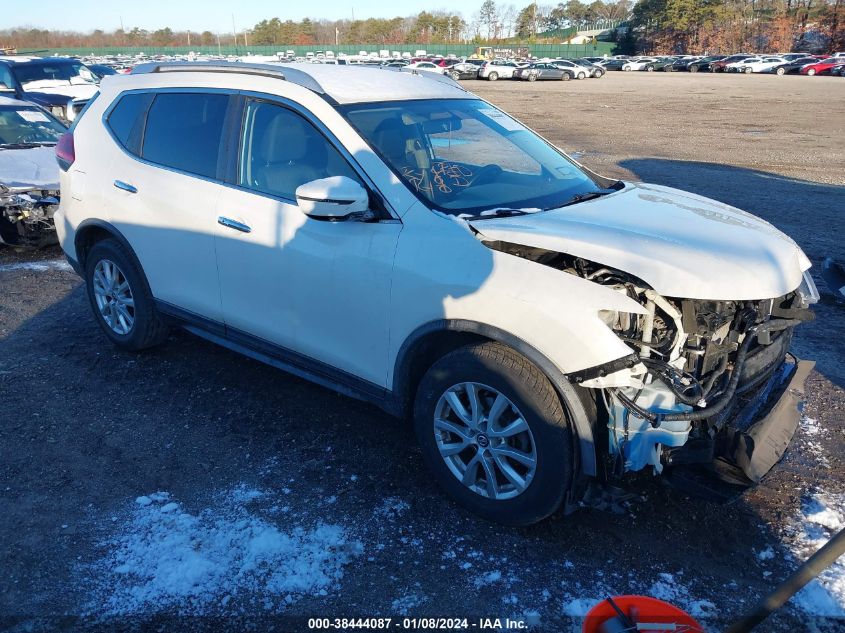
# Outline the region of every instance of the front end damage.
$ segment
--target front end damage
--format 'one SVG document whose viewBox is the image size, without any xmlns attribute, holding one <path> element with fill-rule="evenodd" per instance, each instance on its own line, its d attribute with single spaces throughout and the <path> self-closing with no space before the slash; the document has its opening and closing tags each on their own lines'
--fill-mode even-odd
<svg viewBox="0 0 845 633">
<path fill-rule="evenodd" d="M 0 243 L 21 248 L 39 248 L 57 242 L 52 217 L 59 206 L 59 191 L 26 187 L 8 187 L 0 184 Z"/>
<path fill-rule="evenodd" d="M 525 246 L 488 242 L 488 246 L 548 265 L 627 295 L 645 307 L 645 314 L 629 314 L 603 309 L 598 316 L 632 351 L 632 355 L 570 375 L 572 382 L 596 391 L 600 413 L 595 441 L 606 457 L 604 473 L 610 479 L 650 467 L 676 486 L 711 499 L 727 499 L 756 483 L 781 459 L 798 425 L 804 382 L 814 363 L 798 360 L 788 352 L 795 326 L 814 318 L 809 306 L 818 300 L 818 293 L 808 272 L 799 288 L 780 297 L 765 300 L 717 301 L 664 297 L 635 276 L 588 260 Z"/>
</svg>

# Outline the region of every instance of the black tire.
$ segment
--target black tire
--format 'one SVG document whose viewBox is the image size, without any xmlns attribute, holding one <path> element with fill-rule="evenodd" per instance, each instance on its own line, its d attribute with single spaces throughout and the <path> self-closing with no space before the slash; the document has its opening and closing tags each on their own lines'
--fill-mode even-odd
<svg viewBox="0 0 845 633">
<path fill-rule="evenodd" d="M 135 257 L 120 243 L 113 239 L 106 239 L 95 244 L 87 255 L 85 262 L 85 278 L 88 297 L 95 318 L 110 341 L 119 348 L 132 351 L 137 351 L 158 345 L 167 338 L 168 328 L 156 309 L 147 280 Z M 98 308 L 94 291 L 94 274 L 98 263 L 103 260 L 109 260 L 115 264 L 128 282 L 134 304 L 134 323 L 126 334 L 119 334 L 110 327 Z"/>
<path fill-rule="evenodd" d="M 439 485 L 454 499 L 463 506 L 486 519 L 507 525 L 522 526 L 533 524 L 549 516 L 559 508 L 571 484 L 573 460 L 573 435 L 563 406 L 556 390 L 542 372 L 524 357 L 505 345 L 490 342 L 459 348 L 440 359 L 427 372 L 419 385 L 414 406 L 415 429 L 425 462 Z M 513 498 L 498 500 L 483 496 L 461 483 L 448 467 L 438 448 L 434 430 L 434 415 L 440 397 L 452 387 L 465 382 L 476 382 L 494 389 L 509 399 L 517 408 L 530 429 L 536 453 L 536 467 L 533 478 L 524 491 Z"/>
</svg>

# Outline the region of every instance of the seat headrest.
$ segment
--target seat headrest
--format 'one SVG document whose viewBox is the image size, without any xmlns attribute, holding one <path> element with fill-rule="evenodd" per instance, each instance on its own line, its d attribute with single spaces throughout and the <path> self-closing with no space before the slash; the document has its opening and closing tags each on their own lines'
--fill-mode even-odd
<svg viewBox="0 0 845 633">
<path fill-rule="evenodd" d="M 266 125 L 262 127 L 257 121 L 255 129 L 264 129 L 264 136 L 261 140 L 261 159 L 268 163 L 295 161 L 304 157 L 307 151 L 309 136 L 304 124 L 297 116 L 285 111 L 273 112 L 269 109 L 263 111 L 271 113 L 272 117 Z"/>
</svg>

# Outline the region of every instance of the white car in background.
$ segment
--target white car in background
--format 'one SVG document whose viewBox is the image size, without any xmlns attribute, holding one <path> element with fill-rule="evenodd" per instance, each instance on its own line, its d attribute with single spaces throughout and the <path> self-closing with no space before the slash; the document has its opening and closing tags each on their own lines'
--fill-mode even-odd
<svg viewBox="0 0 845 633">
<path fill-rule="evenodd" d="M 640 57 L 627 61 L 622 67 L 622 71 L 640 71 L 646 69 L 649 64 L 657 63 L 658 59 L 653 57 Z"/>
<path fill-rule="evenodd" d="M 763 57 L 761 56 L 730 64 L 727 65 L 725 69 L 728 72 L 751 73 L 760 73 L 765 72 L 769 69 L 780 64 L 786 63 L 790 61 L 782 57 L 769 56 Z"/>
<path fill-rule="evenodd" d="M 514 61 L 498 60 L 493 60 L 485 63 L 480 69 L 478 75 L 478 79 L 486 79 L 490 81 L 495 81 L 499 79 L 512 79 L 516 69 L 527 64 L 519 63 Z"/>
<path fill-rule="evenodd" d="M 439 74 L 445 74 L 445 68 L 437 65 L 431 62 L 422 61 L 412 63 L 405 66 L 406 69 L 410 69 L 434 73 Z"/>
<path fill-rule="evenodd" d="M 557 67 L 569 70 L 574 78 L 578 80 L 582 80 L 587 78 L 594 74 L 594 70 L 588 67 L 566 59 L 554 59 L 549 62 Z M 602 68 L 602 74 L 604 71 Z"/>
<path fill-rule="evenodd" d="M 592 173 L 515 119 L 450 80 L 432 73 L 387 72 L 369 67 L 151 63 L 103 80 L 100 94 L 56 146 L 63 196 L 55 221 L 60 243 L 74 269 L 84 278 L 92 314 L 106 337 L 119 348 L 135 351 L 164 343 L 174 326 L 342 393 L 371 402 L 412 423 L 433 479 L 457 501 L 488 519 L 519 526 L 541 521 L 562 506 L 577 508 L 592 479 L 647 469 L 680 483 L 693 476 L 747 487 L 759 482 L 784 453 L 800 421 L 798 403 L 811 365 L 788 354 L 794 326 L 813 318 L 808 306 L 819 298 L 809 272 L 811 263 L 795 242 L 767 222 L 727 205 L 670 187 L 613 180 Z M 367 447 L 368 437 L 350 428 L 342 440 Z"/>
</svg>

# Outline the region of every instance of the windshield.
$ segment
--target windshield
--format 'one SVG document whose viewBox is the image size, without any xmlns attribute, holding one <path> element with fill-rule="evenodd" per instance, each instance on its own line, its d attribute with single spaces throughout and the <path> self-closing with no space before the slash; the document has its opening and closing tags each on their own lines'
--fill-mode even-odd
<svg viewBox="0 0 845 633">
<path fill-rule="evenodd" d="M 404 183 L 428 205 L 452 214 L 474 214 L 493 209 L 545 210 L 562 206 L 578 195 L 602 191 L 598 184 L 568 158 L 521 124 L 491 105 L 480 100 L 458 99 L 372 103 L 344 106 L 339 109 Z"/>
<path fill-rule="evenodd" d="M 56 143 L 61 135 L 67 131 L 63 125 L 43 111 L 35 107 L 28 107 L 0 106 L 0 146 L 6 145 Z"/>
<path fill-rule="evenodd" d="M 71 62 L 51 63 L 46 61 L 40 62 L 13 65 L 13 71 L 19 82 L 25 87 L 29 83 L 43 81 L 59 81 L 71 83 L 96 83 L 96 77 L 86 66 L 78 62 Z"/>
</svg>

